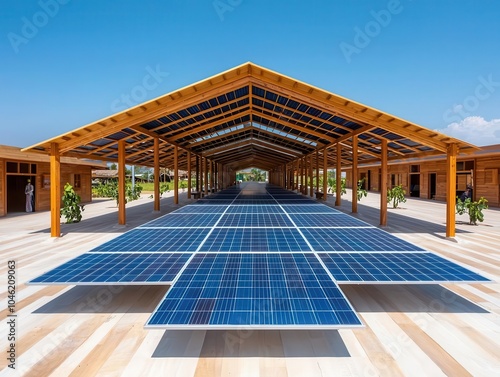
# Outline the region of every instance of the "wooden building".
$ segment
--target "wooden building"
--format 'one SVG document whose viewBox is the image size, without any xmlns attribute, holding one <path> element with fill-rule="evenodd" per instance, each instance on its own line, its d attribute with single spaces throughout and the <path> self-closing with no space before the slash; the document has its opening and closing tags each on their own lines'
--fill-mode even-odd
<svg viewBox="0 0 500 377">
<path fill-rule="evenodd" d="M 387 171 L 387 181 L 390 188 L 401 184 L 408 196 L 446 201 L 446 156 L 429 156 L 428 157 L 402 160 L 390 160 Z M 466 155 L 462 155 L 457 158 L 456 179 L 456 195 L 459 196 L 465 191 L 467 187 L 472 188 L 472 197 L 476 200 L 483 196 L 487 199 L 489 206 L 500 207 L 500 145 L 485 146 L 478 150 Z M 380 191 L 380 175 L 381 168 L 379 163 L 358 165 L 358 171 L 357 180 L 364 179 L 364 188 L 369 191 Z M 346 172 L 347 187 L 352 187 L 352 169 L 347 167 L 342 170 Z"/>
<path fill-rule="evenodd" d="M 29 178 L 34 187 L 34 211 L 50 210 L 50 160 L 48 156 L 37 153 L 21 152 L 20 148 L 9 146 L 0 145 L 0 216 L 4 216 L 9 213 L 25 211 L 25 195 L 24 190 Z M 91 179 L 91 170 L 95 167 L 105 168 L 105 163 L 68 157 L 63 157 L 61 163 L 61 175 L 60 184 L 61 190 L 68 181 L 81 197 L 83 202 L 88 202 L 92 200 Z"/>
</svg>

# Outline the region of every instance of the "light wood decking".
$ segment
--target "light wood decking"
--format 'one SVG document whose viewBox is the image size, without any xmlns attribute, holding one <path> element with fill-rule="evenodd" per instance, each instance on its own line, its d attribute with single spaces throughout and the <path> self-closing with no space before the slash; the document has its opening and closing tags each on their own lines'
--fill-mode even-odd
<svg viewBox="0 0 500 377">
<path fill-rule="evenodd" d="M 63 238 L 50 238 L 50 212 L 44 212 L 0 218 L 0 270 L 3 277 L 0 286 L 0 350 L 0 375 L 59 376 L 257 376 L 440 376 L 492 376 L 500 374 L 500 210 L 487 210 L 484 224 L 476 227 L 459 223 L 455 240 L 445 239 L 445 204 L 440 202 L 410 199 L 398 209 L 388 209 L 388 231 L 481 273 L 495 282 L 488 284 L 411 285 L 357 285 L 343 286 L 344 291 L 366 325 L 365 329 L 333 331 L 253 331 L 250 327 L 237 331 L 178 331 L 144 330 L 143 325 L 169 287 L 158 286 L 26 286 L 26 282 L 44 272 L 140 224 L 160 215 L 153 212 L 153 200 L 145 198 L 127 205 L 127 227 L 117 226 L 117 209 L 112 201 L 98 201 L 86 206 L 82 223 L 62 226 Z M 6 368 L 7 332 L 7 260 L 15 260 L 17 267 L 17 374 Z M 359 219 L 378 225 L 378 194 L 370 193 L 359 204 Z M 170 197 L 161 200 L 162 214 L 177 208 Z M 344 199 L 341 209 L 349 213 L 352 204 Z M 181 203 L 188 203 L 185 194 L 180 194 Z M 335 198 L 329 197 L 328 204 L 333 206 Z M 457 216 L 458 222 L 467 220 Z"/>
</svg>

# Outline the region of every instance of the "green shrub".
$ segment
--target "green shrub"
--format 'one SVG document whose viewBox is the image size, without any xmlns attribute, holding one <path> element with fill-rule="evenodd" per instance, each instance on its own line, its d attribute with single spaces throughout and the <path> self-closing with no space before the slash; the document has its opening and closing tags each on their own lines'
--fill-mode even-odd
<svg viewBox="0 0 500 377">
<path fill-rule="evenodd" d="M 62 201 L 63 205 L 60 211 L 60 216 L 64 216 L 67 224 L 72 223 L 80 222 L 82 218 L 81 212 L 84 211 L 84 206 L 80 206 L 81 199 L 79 195 L 75 192 L 72 186 L 67 182 L 64 187 L 64 193 L 62 197 Z"/>
<path fill-rule="evenodd" d="M 93 197 L 102 197 L 115 199 L 118 207 L 118 182 L 115 180 L 113 180 L 97 186 L 92 189 Z M 136 184 L 133 190 L 130 180 L 129 182 L 126 182 L 125 190 L 126 202 L 128 202 L 139 199 L 142 191 L 142 187 L 140 184 Z"/>
<path fill-rule="evenodd" d="M 360 201 L 362 197 L 366 197 L 367 195 L 367 190 L 364 189 L 364 184 L 365 178 L 359 180 L 357 186 L 357 200 Z"/>
<path fill-rule="evenodd" d="M 405 196 L 406 192 L 402 187 L 402 185 L 399 185 L 387 190 L 387 201 L 392 203 L 393 208 L 397 208 L 399 204 L 399 203 L 403 203 L 407 201 L 406 200 Z"/>
<path fill-rule="evenodd" d="M 477 221 L 482 222 L 484 221 L 484 215 L 482 212 L 483 209 L 488 209 L 488 204 L 487 206 L 488 201 L 482 196 L 477 202 L 473 202 L 469 197 L 464 201 L 457 197 L 456 210 L 459 215 L 466 213 L 469 215 L 469 223 L 473 225 L 477 225 Z"/>
</svg>

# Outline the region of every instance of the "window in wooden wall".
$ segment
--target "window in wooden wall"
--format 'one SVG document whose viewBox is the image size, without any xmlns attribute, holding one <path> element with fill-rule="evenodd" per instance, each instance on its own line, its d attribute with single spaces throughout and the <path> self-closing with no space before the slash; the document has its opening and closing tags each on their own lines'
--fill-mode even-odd
<svg viewBox="0 0 500 377">
<path fill-rule="evenodd" d="M 74 174 L 74 188 L 81 188 L 81 175 L 79 174 Z"/>
</svg>

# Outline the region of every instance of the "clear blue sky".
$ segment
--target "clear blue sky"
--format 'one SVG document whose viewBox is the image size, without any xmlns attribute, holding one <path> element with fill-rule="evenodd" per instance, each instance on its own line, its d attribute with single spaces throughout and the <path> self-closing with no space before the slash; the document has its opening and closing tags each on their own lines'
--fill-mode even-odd
<svg viewBox="0 0 500 377">
<path fill-rule="evenodd" d="M 492 0 L 403 0 L 313 1 L 215 0 L 130 1 L 25 0 L 3 2 L 0 17 L 0 144 L 24 147 L 74 129 L 125 108 L 126 103 L 137 104 L 249 61 L 412 121 L 480 145 L 500 143 L 500 2 Z"/>
</svg>

